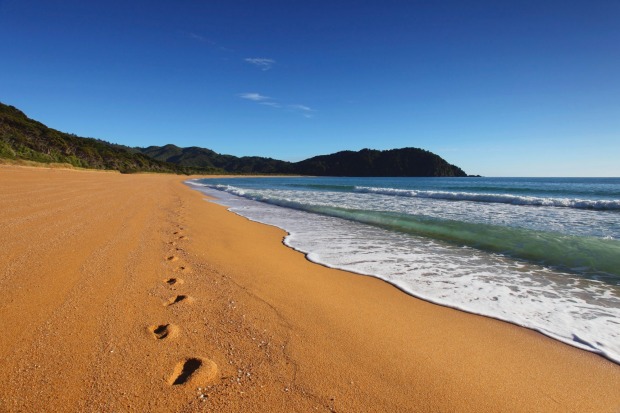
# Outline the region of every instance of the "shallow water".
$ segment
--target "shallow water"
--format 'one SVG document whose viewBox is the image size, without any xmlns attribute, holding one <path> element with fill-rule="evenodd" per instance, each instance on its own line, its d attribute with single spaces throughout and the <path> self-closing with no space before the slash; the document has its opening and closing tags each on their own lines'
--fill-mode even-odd
<svg viewBox="0 0 620 413">
<path fill-rule="evenodd" d="M 411 294 L 440 304 L 500 319 L 537 330 L 552 337 L 620 362 L 620 179 L 392 178 L 235 178 L 189 181 L 192 186 L 216 197 L 233 211 L 250 219 L 280 227 L 290 233 L 285 242 L 292 247 L 307 254 L 310 260 L 324 265 L 382 278 Z"/>
</svg>

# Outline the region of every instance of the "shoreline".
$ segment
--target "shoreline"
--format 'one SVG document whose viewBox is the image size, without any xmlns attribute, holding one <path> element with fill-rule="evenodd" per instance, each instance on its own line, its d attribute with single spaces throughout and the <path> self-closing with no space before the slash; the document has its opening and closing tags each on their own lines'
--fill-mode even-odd
<svg viewBox="0 0 620 413">
<path fill-rule="evenodd" d="M 465 306 L 456 303 L 438 300 L 421 292 L 416 292 L 411 286 L 403 285 L 396 280 L 390 280 L 385 274 L 360 271 L 344 266 L 340 266 L 324 261 L 312 259 L 309 255 L 316 252 L 316 250 L 306 250 L 291 243 L 290 238 L 293 234 L 280 223 L 266 222 L 244 215 L 242 211 L 238 212 L 234 210 L 234 202 L 232 207 L 226 204 L 230 192 L 224 192 L 225 196 L 220 203 L 218 196 L 219 191 L 212 188 L 204 188 L 198 184 L 192 183 L 193 179 L 189 179 L 184 182 L 189 188 L 202 193 L 206 196 L 215 198 L 215 203 L 223 206 L 231 212 L 249 221 L 281 229 L 286 235 L 282 242 L 284 246 L 304 255 L 309 262 L 328 268 L 345 271 L 362 276 L 372 277 L 382 281 L 395 288 L 407 295 L 427 302 L 466 313 L 492 319 L 530 330 L 567 345 L 592 353 L 620 366 L 620 359 L 616 353 L 606 351 L 590 345 L 585 341 L 579 339 L 577 335 L 574 335 L 575 339 L 571 339 L 544 328 L 544 326 L 537 326 L 533 323 L 521 323 L 502 314 L 497 314 L 469 309 Z M 233 196 L 238 196 L 235 192 L 231 192 Z M 281 207 L 276 203 L 276 207 Z M 206 190 L 210 192 L 202 192 Z"/>
<path fill-rule="evenodd" d="M 0 274 L 0 285 L 6 296 L 0 311 L 7 328 L 0 341 L 0 358 L 4 367 L 0 382 L 0 411 L 77 411 L 81 410 L 164 411 L 539 411 L 616 411 L 620 406 L 620 367 L 598 355 L 580 350 L 515 325 L 443 307 L 412 297 L 380 279 L 328 268 L 308 261 L 303 254 L 283 245 L 284 231 L 242 218 L 219 205 L 204 201 L 204 195 L 182 183 L 187 177 L 148 175 L 139 176 L 0 167 L 0 226 L 7 238 L 1 241 L 3 262 L 9 263 Z"/>
</svg>

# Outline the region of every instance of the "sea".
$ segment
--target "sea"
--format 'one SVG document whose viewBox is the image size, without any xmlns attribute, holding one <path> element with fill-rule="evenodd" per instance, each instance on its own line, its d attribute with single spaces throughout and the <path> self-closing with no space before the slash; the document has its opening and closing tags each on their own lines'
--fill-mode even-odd
<svg viewBox="0 0 620 413">
<path fill-rule="evenodd" d="M 187 181 L 188 185 L 214 198 L 233 212 L 249 219 L 281 228 L 288 233 L 285 244 L 305 254 L 309 260 L 322 265 L 380 278 L 411 295 L 431 302 L 523 326 L 579 348 L 596 353 L 620 364 L 620 178 L 403 178 L 270 177 L 248 178 L 196 179 Z"/>
</svg>

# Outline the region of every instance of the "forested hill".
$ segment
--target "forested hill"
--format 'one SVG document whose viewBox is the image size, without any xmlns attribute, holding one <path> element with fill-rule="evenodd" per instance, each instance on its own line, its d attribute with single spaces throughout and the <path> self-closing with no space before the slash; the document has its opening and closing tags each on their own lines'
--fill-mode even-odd
<svg viewBox="0 0 620 413">
<path fill-rule="evenodd" d="M 158 160 L 174 163 L 183 166 L 204 169 L 217 169 L 231 173 L 252 174 L 289 174 L 294 173 L 291 163 L 270 158 L 260 157 L 238 157 L 231 155 L 225 155 L 219 154 L 209 149 L 197 147 L 192 147 L 182 148 L 169 144 L 164 146 L 152 146 L 144 148 L 131 148 L 134 150 Z"/>
<path fill-rule="evenodd" d="M 229 155 L 221 155 L 211 150 L 197 147 L 181 148 L 174 145 L 167 145 L 161 147 L 153 146 L 146 148 L 132 148 L 156 159 L 179 164 L 184 166 L 218 168 L 237 173 L 268 173 L 325 176 L 382 176 L 459 177 L 467 176 L 465 172 L 460 168 L 450 164 L 437 155 L 425 150 L 414 148 L 393 149 L 384 151 L 365 149 L 357 152 L 351 151 L 344 151 L 328 155 L 317 156 L 295 163 L 290 163 L 269 158 L 253 157 L 237 157 Z"/>
<path fill-rule="evenodd" d="M 0 158 L 31 161 L 43 163 L 62 163 L 84 168 L 117 170 L 124 173 L 141 171 L 179 173 L 192 173 L 191 168 L 186 168 L 179 165 L 158 161 L 140 153 L 133 153 L 120 146 L 96 139 L 79 137 L 73 134 L 65 133 L 49 128 L 43 124 L 29 118 L 22 112 L 14 107 L 0 103 Z"/>
<path fill-rule="evenodd" d="M 263 157 L 239 157 L 219 154 L 209 149 L 197 147 L 182 148 L 172 145 L 132 148 L 96 139 L 79 137 L 75 135 L 58 131 L 29 118 L 22 112 L 14 107 L 0 103 L 0 158 L 48 163 L 63 163 L 85 168 L 118 170 L 124 173 L 145 171 L 149 172 L 192 173 L 206 174 L 213 173 L 248 174 L 286 174 L 328 176 L 418 176 L 422 177 L 455 176 L 467 176 L 464 171 L 431 152 L 415 148 L 407 148 L 382 151 L 366 149 L 357 152 L 345 151 L 327 155 L 318 156 L 294 163 Z"/>
<path fill-rule="evenodd" d="M 349 151 L 343 151 L 329 155 L 317 156 L 294 164 L 295 173 L 305 175 L 332 176 L 359 176 L 398 177 L 402 176 L 419 177 L 463 177 L 468 175 L 461 169 L 449 163 L 437 155 L 428 151 L 416 148 L 405 148 L 382 151 L 366 149 L 357 152 Z"/>
</svg>

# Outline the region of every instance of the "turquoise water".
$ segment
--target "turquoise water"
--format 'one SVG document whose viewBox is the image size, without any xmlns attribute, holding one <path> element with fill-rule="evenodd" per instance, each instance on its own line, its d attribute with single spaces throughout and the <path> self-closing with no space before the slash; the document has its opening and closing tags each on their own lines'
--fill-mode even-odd
<svg viewBox="0 0 620 413">
<path fill-rule="evenodd" d="M 251 219 L 281 227 L 290 233 L 286 243 L 308 255 L 309 259 L 323 264 L 385 279 L 413 295 L 446 305 L 524 325 L 579 347 L 594 351 L 616 361 L 620 360 L 620 179 L 611 178 L 232 178 L 194 181 L 194 186 L 217 197 L 234 211 Z"/>
</svg>

